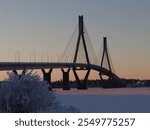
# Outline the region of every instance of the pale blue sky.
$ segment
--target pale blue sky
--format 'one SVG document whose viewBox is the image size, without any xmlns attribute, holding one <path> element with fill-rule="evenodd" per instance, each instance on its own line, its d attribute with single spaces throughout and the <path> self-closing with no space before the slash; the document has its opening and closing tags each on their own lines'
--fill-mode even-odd
<svg viewBox="0 0 150 130">
<path fill-rule="evenodd" d="M 67 43 L 75 27 L 78 23 L 78 15 L 83 14 L 85 23 L 93 45 L 96 52 L 101 45 L 103 36 L 108 36 L 108 44 L 111 55 L 116 72 L 123 77 L 150 78 L 150 63 L 149 59 L 150 53 L 149 48 L 150 50 L 150 0 L 0 0 L 0 61 L 15 61 L 15 54 L 16 50 L 20 50 L 21 60 L 25 61 L 29 60 L 29 56 L 31 52 L 35 51 L 39 58 L 43 53 L 47 52 L 55 57 L 58 53 L 60 55 Z"/>
</svg>

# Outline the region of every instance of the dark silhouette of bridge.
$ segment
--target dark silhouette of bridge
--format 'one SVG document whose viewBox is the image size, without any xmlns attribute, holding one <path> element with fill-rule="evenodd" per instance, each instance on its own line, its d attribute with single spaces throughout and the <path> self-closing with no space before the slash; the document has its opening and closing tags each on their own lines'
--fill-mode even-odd
<svg viewBox="0 0 150 130">
<path fill-rule="evenodd" d="M 77 89 L 87 89 L 87 81 L 91 70 L 95 70 L 95 71 L 99 72 L 99 76 L 102 82 L 105 87 L 122 87 L 126 85 L 127 84 L 114 73 L 112 68 L 111 61 L 108 51 L 107 42 L 107 37 L 103 37 L 103 49 L 102 58 L 100 64 L 96 64 L 93 62 L 98 61 L 91 44 L 88 44 L 86 39 L 89 38 L 86 34 L 87 34 L 83 19 L 83 16 L 79 16 L 79 23 L 78 27 L 77 40 L 76 44 L 74 42 L 73 45 L 76 45 L 74 48 L 69 49 L 70 43 L 67 46 L 61 56 L 61 62 L 10 62 L 0 62 L 0 70 L 13 70 L 14 73 L 18 75 L 17 70 L 22 70 L 22 73 L 25 74 L 26 70 L 31 69 L 41 69 L 41 70 L 43 74 L 43 79 L 47 81 L 49 83 L 51 83 L 51 74 L 53 70 L 53 69 L 60 68 L 62 72 L 63 76 L 63 89 L 66 90 L 70 90 L 69 81 L 69 74 L 71 70 L 72 70 L 76 80 L 77 84 Z M 78 75 L 77 71 L 86 71 L 85 77 L 81 80 L 79 75 Z M 93 56 L 88 54 L 92 52 Z M 49 69 L 49 71 L 48 72 L 44 69 Z M 104 76 L 106 77 L 107 75 L 108 79 L 104 78 Z M 105 67 L 104 63 L 105 64 L 107 65 Z"/>
</svg>

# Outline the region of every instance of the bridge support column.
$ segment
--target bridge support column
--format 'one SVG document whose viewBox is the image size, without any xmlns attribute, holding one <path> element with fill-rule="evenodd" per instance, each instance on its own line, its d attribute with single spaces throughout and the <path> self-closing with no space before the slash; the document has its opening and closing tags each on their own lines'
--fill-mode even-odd
<svg viewBox="0 0 150 130">
<path fill-rule="evenodd" d="M 66 72 L 64 69 L 61 69 L 63 74 L 63 90 L 70 90 L 69 83 L 69 73 L 70 69 L 69 68 Z"/>
<path fill-rule="evenodd" d="M 106 88 L 106 86 L 109 87 L 105 84 L 107 83 L 106 80 L 104 80 L 102 75 L 104 74 L 100 73 L 99 74 L 101 80 L 100 82 L 100 86 L 102 86 L 104 88 Z"/>
<path fill-rule="evenodd" d="M 23 71 L 22 69 L 22 74 L 25 75 L 26 73 L 26 69 L 24 69 Z"/>
<path fill-rule="evenodd" d="M 17 70 L 13 70 L 13 73 L 19 77 L 20 80 L 21 76 L 21 75 L 25 75 L 26 72 L 25 68 L 24 71 L 23 69 L 21 74 L 18 74 Z"/>
<path fill-rule="evenodd" d="M 111 88 L 112 84 L 113 85 L 110 81 L 111 81 L 111 77 L 110 79 L 109 75 L 107 79 L 104 79 L 103 76 L 104 74 L 103 73 L 99 73 L 100 78 L 101 80 L 100 85 L 104 88 Z"/>
<path fill-rule="evenodd" d="M 118 87 L 118 82 L 114 82 L 116 81 L 112 78 L 114 77 L 108 76 L 108 79 L 104 79 L 103 76 L 102 72 L 101 74 L 100 72 L 99 74 L 101 81 L 100 85 L 104 88 L 118 88 L 120 85 L 120 83 Z"/>
<path fill-rule="evenodd" d="M 87 89 L 87 80 L 89 76 L 90 70 L 89 68 L 83 80 L 80 80 L 78 75 L 75 68 L 74 70 L 73 68 L 73 72 L 75 76 L 77 83 L 77 89 Z"/>
<path fill-rule="evenodd" d="M 53 69 L 51 69 L 47 72 L 43 69 L 42 68 L 43 78 L 43 79 L 49 83 L 51 83 L 51 74 Z"/>
<path fill-rule="evenodd" d="M 13 70 L 13 73 L 17 75 L 19 75 L 17 71 L 18 70 Z M 26 69 L 22 70 L 22 73 L 21 74 L 25 75 L 26 71 Z"/>
<path fill-rule="evenodd" d="M 19 75 L 18 74 L 17 70 L 13 70 L 13 72 L 15 75 Z"/>
</svg>

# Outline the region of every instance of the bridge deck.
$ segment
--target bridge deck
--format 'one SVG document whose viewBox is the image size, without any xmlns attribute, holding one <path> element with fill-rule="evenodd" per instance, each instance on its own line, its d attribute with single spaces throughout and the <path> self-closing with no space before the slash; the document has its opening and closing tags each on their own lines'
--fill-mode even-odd
<svg viewBox="0 0 150 130">
<path fill-rule="evenodd" d="M 52 69 L 63 68 L 79 68 L 83 69 L 87 68 L 88 69 L 92 69 L 102 73 L 110 77 L 111 77 L 118 82 L 124 86 L 125 85 L 119 77 L 113 73 L 106 69 L 96 65 L 91 64 L 75 63 L 63 63 L 51 62 L 53 63 L 45 62 L 17 62 L 19 63 L 13 62 L 0 62 L 0 71 L 15 70 L 33 69 L 47 69 L 54 68 Z"/>
</svg>

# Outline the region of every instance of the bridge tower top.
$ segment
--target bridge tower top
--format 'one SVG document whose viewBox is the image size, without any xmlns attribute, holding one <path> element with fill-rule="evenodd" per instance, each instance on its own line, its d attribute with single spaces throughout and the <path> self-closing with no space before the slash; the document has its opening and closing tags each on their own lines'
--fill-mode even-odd
<svg viewBox="0 0 150 130">
<path fill-rule="evenodd" d="M 81 36 L 84 32 L 84 26 L 83 15 L 81 16 L 79 16 L 79 33 Z"/>
<path fill-rule="evenodd" d="M 77 57 L 79 49 L 79 45 L 83 43 L 84 50 L 86 58 L 87 64 L 90 64 L 88 53 L 85 40 L 84 35 L 84 24 L 83 15 L 79 16 L 79 29 L 77 43 L 76 47 L 75 52 L 73 63 L 76 63 L 77 59 Z M 82 39 L 82 43 L 80 42 Z"/>
</svg>

